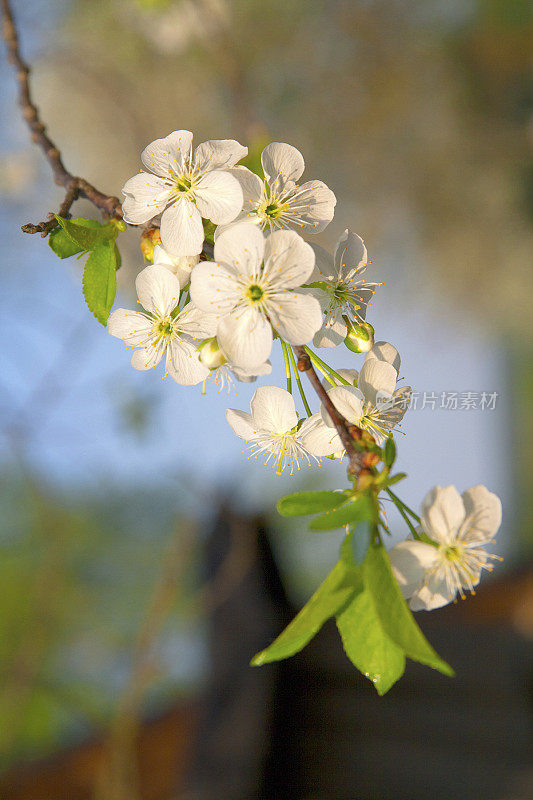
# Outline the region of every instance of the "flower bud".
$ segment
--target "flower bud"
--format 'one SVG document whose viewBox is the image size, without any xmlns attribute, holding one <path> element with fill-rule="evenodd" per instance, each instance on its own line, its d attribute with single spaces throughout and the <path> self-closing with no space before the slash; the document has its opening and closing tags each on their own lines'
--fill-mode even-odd
<svg viewBox="0 0 533 800">
<path fill-rule="evenodd" d="M 374 346 L 374 330 L 372 325 L 366 322 L 360 323 L 353 323 L 346 317 L 343 318 L 347 326 L 347 334 L 344 343 L 348 349 L 356 353 L 366 353 Z"/>
<path fill-rule="evenodd" d="M 203 341 L 198 348 L 200 362 L 209 369 L 213 370 L 225 364 L 227 360 L 217 341 L 216 336 Z"/>
<path fill-rule="evenodd" d="M 160 228 L 151 228 L 143 233 L 141 237 L 140 248 L 145 259 L 152 261 L 154 248 L 157 245 L 161 243 Z"/>
</svg>

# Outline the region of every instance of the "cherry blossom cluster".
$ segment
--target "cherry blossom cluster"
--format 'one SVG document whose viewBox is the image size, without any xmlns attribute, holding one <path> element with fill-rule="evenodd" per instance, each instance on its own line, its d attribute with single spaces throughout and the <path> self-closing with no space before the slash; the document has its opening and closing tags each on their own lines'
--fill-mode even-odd
<svg viewBox="0 0 533 800">
<path fill-rule="evenodd" d="M 141 311 L 115 309 L 108 319 L 108 332 L 133 349 L 131 364 L 137 370 L 149 370 L 165 360 L 165 374 L 181 385 L 203 385 L 211 378 L 222 388 L 270 374 L 275 339 L 285 365 L 287 387 L 261 386 L 253 396 L 249 412 L 228 408 L 227 421 L 237 436 L 247 442 L 248 456 L 261 456 L 280 474 L 285 467 L 300 469 L 300 463 L 317 463 L 323 458 L 342 459 L 345 451 L 339 432 L 324 404 L 313 414 L 298 372 L 292 347 L 303 346 L 315 370 L 321 374 L 329 398 L 348 424 L 357 427 L 378 447 L 383 446 L 400 423 L 409 405 L 411 387 L 398 385 L 401 356 L 391 343 L 374 340 L 374 331 L 365 316 L 379 282 L 367 281 L 368 255 L 363 239 L 348 229 L 340 236 L 332 255 L 304 238 L 321 232 L 334 218 L 336 195 L 321 180 L 300 181 L 306 165 L 300 152 L 290 144 L 272 142 L 261 153 L 262 176 L 238 163 L 247 156 L 247 148 L 234 140 L 209 140 L 194 148 L 190 131 L 181 130 L 150 143 L 141 154 L 144 169 L 125 183 L 123 209 L 125 223 L 158 229 L 156 246 L 144 250 L 152 262 L 140 271 L 135 281 Z M 403 517 L 419 520 L 416 527 L 410 523 L 411 537 L 390 551 L 392 565 L 401 588 L 413 609 L 438 607 L 477 585 L 482 569 L 491 565 L 485 546 L 493 539 L 501 520 L 500 500 L 483 487 L 474 487 L 460 496 L 454 487 L 435 487 L 424 499 L 420 518 L 399 500 Z M 314 349 L 329 349 L 346 346 L 347 368 L 334 370 Z M 293 376 L 305 413 L 298 414 L 293 393 Z M 363 362 L 353 369 L 354 354 Z"/>
</svg>

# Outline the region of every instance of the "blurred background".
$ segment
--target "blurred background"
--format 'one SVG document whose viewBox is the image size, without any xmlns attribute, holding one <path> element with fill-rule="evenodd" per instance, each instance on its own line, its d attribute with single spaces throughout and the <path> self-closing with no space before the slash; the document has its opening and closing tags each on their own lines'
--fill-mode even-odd
<svg viewBox="0 0 533 800">
<path fill-rule="evenodd" d="M 251 671 L 246 661 L 279 630 L 293 606 L 300 607 L 335 561 L 340 535 L 313 533 L 277 517 L 274 502 L 290 490 L 344 485 L 342 465 L 278 478 L 259 462 L 247 462 L 224 416 L 227 406 L 246 410 L 255 387 L 242 384 L 230 394 L 162 382 L 160 373 L 135 373 L 122 346 L 89 314 L 81 293 L 81 265 L 74 259 L 59 261 L 42 238 L 21 234 L 20 226 L 58 208 L 62 195 L 19 116 L 14 76 L 2 59 L 0 148 L 2 377 L 0 392 L 0 795 L 4 798 L 129 800 L 178 798 L 361 800 L 452 800 L 533 800 L 531 730 L 533 603 L 531 458 L 533 183 L 532 6 L 526 0 L 20 0 L 14 4 L 24 56 L 32 63 L 34 98 L 68 168 L 113 195 L 140 167 L 140 151 L 150 141 L 180 127 L 194 131 L 195 141 L 232 137 L 247 145 L 255 159 L 268 141 L 289 141 L 304 153 L 307 177 L 324 179 L 339 198 L 335 219 L 317 241 L 330 249 L 347 226 L 365 238 L 379 288 L 368 321 L 402 353 L 402 374 L 419 398 L 404 420 L 398 466 L 409 474 L 400 495 L 415 508 L 433 484 L 484 485 L 501 495 L 505 516 L 496 547 L 505 562 L 483 584 L 478 597 L 432 615 L 417 615 L 432 641 L 457 670 L 455 682 L 413 667 L 384 700 L 351 669 L 330 629 L 293 664 Z M 120 234 L 119 301 L 127 308 L 142 260 L 137 230 Z M 334 365 L 360 368 L 361 358 L 344 349 L 331 357 Z M 274 382 L 283 382 L 280 353 L 273 352 Z M 92 207 L 79 201 L 74 216 L 95 216 Z M 391 510 L 391 525 L 397 538 L 405 534 Z"/>
</svg>

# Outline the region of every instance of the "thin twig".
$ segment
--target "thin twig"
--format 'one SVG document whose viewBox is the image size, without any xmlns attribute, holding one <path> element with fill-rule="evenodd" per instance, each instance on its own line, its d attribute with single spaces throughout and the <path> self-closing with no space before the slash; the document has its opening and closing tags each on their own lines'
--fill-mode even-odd
<svg viewBox="0 0 533 800">
<path fill-rule="evenodd" d="M 73 203 L 81 196 L 87 199 L 102 213 L 108 217 L 122 218 L 122 205 L 117 197 L 104 194 L 83 178 L 72 175 L 64 166 L 60 152 L 55 144 L 48 136 L 44 125 L 41 121 L 38 110 L 32 99 L 29 84 L 30 68 L 21 56 L 18 34 L 9 0 L 1 0 L 2 22 L 2 37 L 6 44 L 8 52 L 7 57 L 9 62 L 15 68 L 19 91 L 19 104 L 22 110 L 23 117 L 30 130 L 32 139 L 42 150 L 52 170 L 55 182 L 65 188 L 65 197 L 59 209 L 59 216 L 68 216 Z M 29 223 L 21 227 L 24 233 L 39 233 L 44 237 L 59 224 L 50 213 L 48 220 L 35 224 Z"/>
<path fill-rule="evenodd" d="M 309 380 L 327 411 L 340 437 L 348 458 L 348 473 L 354 477 L 360 473 L 364 466 L 363 461 L 364 453 L 358 452 L 354 446 L 354 436 L 359 439 L 362 435 L 362 431 L 358 426 L 350 424 L 337 409 L 324 388 L 314 368 L 310 358 L 304 346 L 298 345 L 293 347 L 295 353 L 298 359 L 297 366 L 299 371 L 307 374 Z"/>
</svg>

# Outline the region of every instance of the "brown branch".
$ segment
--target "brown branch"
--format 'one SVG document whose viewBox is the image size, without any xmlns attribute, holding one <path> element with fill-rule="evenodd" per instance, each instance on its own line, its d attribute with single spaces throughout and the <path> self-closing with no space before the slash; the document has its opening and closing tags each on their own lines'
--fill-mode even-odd
<svg viewBox="0 0 533 800">
<path fill-rule="evenodd" d="M 66 194 L 59 210 L 59 216 L 69 216 L 71 205 L 80 197 L 87 198 L 105 217 L 122 218 L 122 208 L 120 200 L 116 197 L 102 193 L 86 180 L 71 174 L 64 166 L 60 151 L 46 133 L 45 125 L 41 122 L 38 110 L 32 99 L 29 84 L 30 68 L 21 56 L 17 31 L 11 7 L 10 0 L 1 0 L 2 22 L 2 37 L 7 45 L 7 60 L 15 68 L 19 91 L 19 103 L 24 118 L 30 130 L 32 140 L 40 147 L 51 167 L 55 183 L 65 188 Z M 39 233 L 44 237 L 59 224 L 50 213 L 48 220 L 37 224 L 29 223 L 21 227 L 24 233 Z"/>
<path fill-rule="evenodd" d="M 350 424 L 338 410 L 332 401 L 313 367 L 311 360 L 304 347 L 300 345 L 292 347 L 298 359 L 297 363 L 298 371 L 306 373 L 308 378 L 331 418 L 340 437 L 348 458 L 348 473 L 355 478 L 365 466 L 365 453 L 357 450 L 354 445 L 354 439 L 361 439 L 362 431 L 358 426 Z"/>
</svg>

